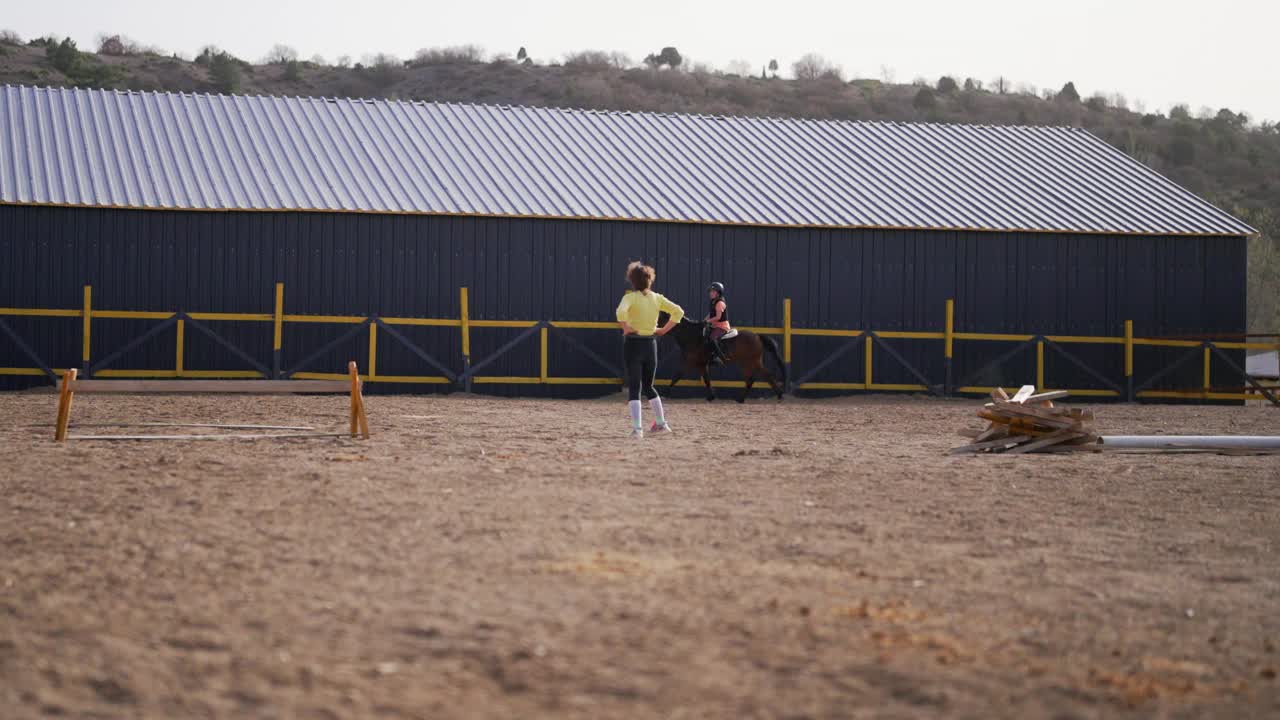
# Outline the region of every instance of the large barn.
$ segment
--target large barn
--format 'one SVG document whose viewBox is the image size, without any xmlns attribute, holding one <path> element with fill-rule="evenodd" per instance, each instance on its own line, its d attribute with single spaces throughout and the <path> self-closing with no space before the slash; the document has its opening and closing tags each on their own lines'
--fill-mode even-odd
<svg viewBox="0 0 1280 720">
<path fill-rule="evenodd" d="M 50 371 L 77 366 L 96 376 L 310 376 L 340 371 L 355 358 L 376 389 L 421 391 L 471 387 L 477 391 L 570 395 L 613 391 L 619 352 L 612 318 L 627 261 L 640 258 L 658 267 L 658 290 L 701 316 L 708 281 L 726 283 L 735 322 L 768 332 L 784 346 L 800 391 L 907 390 L 978 392 L 988 385 L 1032 383 L 1108 396 L 1175 397 L 1188 390 L 1242 385 L 1230 352 L 1215 354 L 1209 377 L 1203 377 L 1199 347 L 1156 338 L 1194 338 L 1244 332 L 1247 226 L 1082 129 L 798 120 L 369 100 L 199 95 L 4 86 L 0 93 L 0 382 L 10 389 L 48 382 Z"/>
</svg>

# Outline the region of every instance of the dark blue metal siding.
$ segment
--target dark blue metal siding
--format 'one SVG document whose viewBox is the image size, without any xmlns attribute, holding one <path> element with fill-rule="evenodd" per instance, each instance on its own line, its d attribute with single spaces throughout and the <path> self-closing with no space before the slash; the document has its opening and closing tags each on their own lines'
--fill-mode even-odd
<svg viewBox="0 0 1280 720">
<path fill-rule="evenodd" d="M 286 313 L 439 317 L 457 317 L 459 286 L 469 286 L 473 319 L 612 321 L 627 261 L 640 258 L 658 267 L 658 289 L 698 316 L 705 308 L 704 286 L 713 278 L 727 283 L 736 322 L 747 325 L 781 326 L 783 297 L 792 297 L 795 327 L 942 331 L 944 300 L 955 297 L 957 331 L 1121 336 L 1125 318 L 1133 319 L 1139 336 L 1242 332 L 1245 318 L 1245 242 L 1240 238 L 1115 236 L 896 230 L 817 230 L 599 221 L 269 212 L 188 212 L 0 206 L 0 307 L 79 308 L 83 284 L 92 284 L 95 309 L 270 313 L 275 281 L 284 281 Z M 79 318 L 10 318 L 6 319 L 56 367 L 80 364 Z M 284 346 L 286 368 L 350 326 L 286 324 Z M 460 365 L 460 334 L 453 328 L 401 327 L 402 332 L 456 370 Z M 209 324 L 264 363 L 270 360 L 270 323 L 218 322 Z M 153 321 L 95 320 L 92 343 L 95 360 L 146 331 Z M 191 369 L 243 369 L 243 363 L 189 328 L 186 366 Z M 941 342 L 899 340 L 890 342 L 934 382 L 943 382 Z M 436 374 L 380 332 L 378 371 L 384 375 Z M 125 357 L 115 367 L 172 368 L 174 355 L 171 331 Z M 485 370 L 484 375 L 538 375 L 536 337 Z M 800 374 L 846 340 L 799 337 L 794 340 L 794 371 Z M 996 343 L 958 342 L 956 380 L 1010 346 Z M 553 339 L 552 375 L 603 375 L 600 368 Z M 1070 350 L 1119 382 L 1122 356 L 1118 346 L 1069 346 Z M 368 338 L 362 335 L 306 370 L 337 372 L 348 357 L 364 363 Z M 1050 352 L 1047 375 L 1054 386 L 1097 387 L 1092 380 Z M 472 354 L 478 360 L 516 335 L 516 329 L 475 329 Z M 986 382 L 1018 383 L 1033 378 L 1033 349 Z M 862 378 L 860 350 L 815 379 L 859 382 Z M 878 350 L 874 378 L 887 384 L 916 381 Z M 573 331 L 606 358 L 616 357 L 616 338 L 604 331 Z M 603 388 L 482 386 L 481 391 L 536 393 L 597 393 Z M 1139 350 L 1139 375 L 1180 351 Z M 31 366 L 10 343 L 0 343 L 0 366 Z M 1197 386 L 1199 365 L 1192 363 L 1174 384 Z M 34 378 L 9 378 L 6 387 L 33 384 Z"/>
</svg>

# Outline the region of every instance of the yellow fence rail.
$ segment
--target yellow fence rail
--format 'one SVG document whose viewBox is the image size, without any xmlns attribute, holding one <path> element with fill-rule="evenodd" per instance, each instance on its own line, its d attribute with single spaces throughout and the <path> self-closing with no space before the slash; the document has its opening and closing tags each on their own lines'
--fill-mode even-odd
<svg viewBox="0 0 1280 720">
<path fill-rule="evenodd" d="M 1134 347 L 1203 348 L 1201 388 L 1193 390 L 1146 390 L 1130 394 L 1133 398 L 1243 400 L 1259 397 L 1251 387 L 1244 392 L 1217 392 L 1210 386 L 1212 356 L 1206 341 L 1135 337 L 1133 321 L 1126 319 L 1121 336 L 1048 335 L 1017 333 L 955 332 L 955 301 L 945 300 L 942 331 L 873 331 L 868 329 L 795 327 L 792 321 L 792 299 L 783 299 L 782 326 L 743 326 L 761 335 L 781 336 L 784 363 L 792 363 L 794 337 L 859 338 L 867 334 L 877 339 L 906 340 L 940 340 L 947 373 L 944 385 L 949 393 L 989 393 L 992 386 L 951 386 L 950 373 L 956 342 L 1036 343 L 1035 384 L 1042 389 L 1065 389 L 1080 397 L 1123 397 L 1124 393 L 1096 388 L 1053 388 L 1045 371 L 1045 341 L 1065 345 L 1073 344 L 1119 346 L 1123 353 L 1124 374 L 1131 390 L 1135 367 Z M 463 372 L 458 376 L 476 384 L 565 385 L 618 385 L 619 377 L 558 377 L 551 375 L 548 327 L 539 329 L 539 371 L 537 376 L 487 376 L 470 374 L 472 330 L 493 329 L 530 329 L 544 323 L 534 320 L 495 320 L 471 318 L 468 288 L 462 287 L 459 296 L 458 318 L 377 317 L 388 326 L 457 328 L 460 332 Z M 285 313 L 285 285 L 276 283 L 273 313 L 190 312 L 184 316 L 201 322 L 259 322 L 272 324 L 272 371 L 279 376 L 285 326 L 292 324 L 368 324 L 366 383 L 451 384 L 451 379 L 438 375 L 385 375 L 378 372 L 378 325 L 368 316 Z M 92 304 L 92 286 L 85 285 L 80 309 L 0 308 L 0 317 L 81 318 L 81 361 L 87 369 L 91 358 L 92 320 L 170 320 L 178 312 L 99 309 Z M 176 320 L 174 367 L 155 369 L 102 369 L 94 374 L 101 377 L 226 378 L 265 377 L 257 370 L 199 370 L 186 368 L 184 354 L 186 329 L 184 319 Z M 863 382 L 806 382 L 795 386 L 795 390 L 930 391 L 924 384 L 894 384 L 874 382 L 875 344 L 864 337 Z M 544 324 L 562 330 L 617 330 L 616 322 L 549 320 Z M 1280 350 L 1280 342 L 1213 342 L 1217 348 L 1239 350 Z M 42 376 L 46 370 L 37 367 L 0 367 L 0 376 Z M 343 379 L 344 373 L 293 372 L 290 376 L 302 379 Z M 714 381 L 715 387 L 744 387 L 743 381 Z"/>
</svg>

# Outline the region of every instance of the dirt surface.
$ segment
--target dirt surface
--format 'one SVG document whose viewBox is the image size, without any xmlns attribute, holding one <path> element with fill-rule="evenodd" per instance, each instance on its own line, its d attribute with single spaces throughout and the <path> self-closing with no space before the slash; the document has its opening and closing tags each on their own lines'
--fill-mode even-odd
<svg viewBox="0 0 1280 720">
<path fill-rule="evenodd" d="M 55 404 L 52 394 L 0 395 L 0 499 L 0 717 L 575 718 L 1280 717 L 1280 522 L 1280 458 L 1201 455 L 946 456 L 960 427 L 976 427 L 975 402 L 869 397 L 827 401 L 669 402 L 676 435 L 628 441 L 624 402 L 402 397 L 368 398 L 372 439 L 118 443 L 49 441 Z M 346 399 L 333 397 L 96 396 L 77 396 L 73 416 L 82 433 L 120 431 L 88 425 L 117 419 L 341 425 Z M 1110 406 L 1096 408 L 1103 433 L 1280 433 L 1280 411 L 1269 408 Z"/>
</svg>

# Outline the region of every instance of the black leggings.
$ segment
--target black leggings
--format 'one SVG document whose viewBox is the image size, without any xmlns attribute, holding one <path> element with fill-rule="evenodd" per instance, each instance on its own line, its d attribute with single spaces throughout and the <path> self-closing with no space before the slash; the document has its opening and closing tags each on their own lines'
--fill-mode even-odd
<svg viewBox="0 0 1280 720">
<path fill-rule="evenodd" d="M 657 338 L 653 336 L 626 336 L 624 343 L 624 360 L 628 385 L 629 401 L 640 401 L 642 393 L 645 399 L 652 399 L 658 396 L 654 386 L 657 362 Z"/>
</svg>

